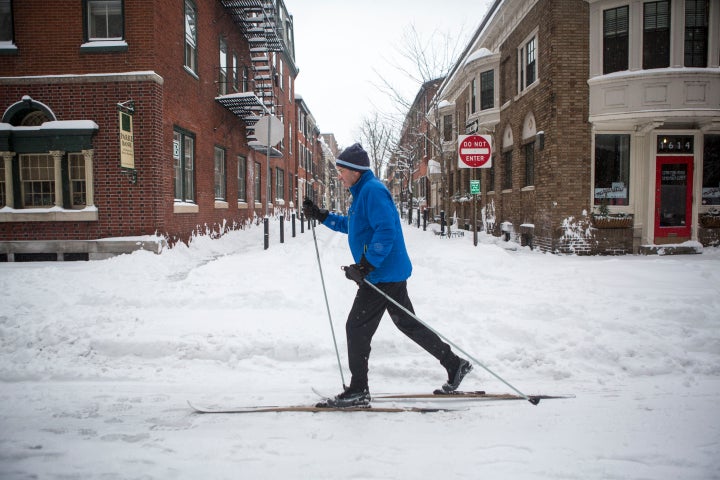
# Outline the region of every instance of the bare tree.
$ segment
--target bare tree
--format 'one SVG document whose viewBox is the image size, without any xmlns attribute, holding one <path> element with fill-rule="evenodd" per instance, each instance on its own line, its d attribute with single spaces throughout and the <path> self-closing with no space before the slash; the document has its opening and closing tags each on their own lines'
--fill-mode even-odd
<svg viewBox="0 0 720 480">
<path fill-rule="evenodd" d="M 396 141 L 394 134 L 395 131 L 390 123 L 385 119 L 381 117 L 379 113 L 376 111 L 369 116 L 366 116 L 363 120 L 360 129 L 361 140 L 370 158 L 371 166 L 375 175 L 380 179 L 390 157 L 391 150 Z"/>
<path fill-rule="evenodd" d="M 437 102 L 427 102 L 423 96 L 428 88 L 437 87 L 442 79 L 449 73 L 462 50 L 464 33 L 461 29 L 455 38 L 451 34 L 434 31 L 425 39 L 415 27 L 411 25 L 404 31 L 403 41 L 397 44 L 394 51 L 395 56 L 388 61 L 392 71 L 400 73 L 399 77 L 413 82 L 416 86 L 410 97 L 404 93 L 401 86 L 393 80 L 397 76 L 375 72 L 378 76 L 377 88 L 386 94 L 396 107 L 395 115 L 387 114 L 388 120 L 395 125 L 397 141 L 394 151 L 410 150 L 419 152 L 415 161 L 422 161 L 423 156 L 439 162 L 441 172 L 439 186 L 442 205 L 441 209 L 447 212 L 449 207 L 448 170 L 448 152 L 444 152 L 441 123 Z"/>
<path fill-rule="evenodd" d="M 412 105 L 412 101 L 418 89 L 427 82 L 434 79 L 445 77 L 452 67 L 463 47 L 462 41 L 464 36 L 463 29 L 459 30 L 455 38 L 449 33 L 445 33 L 435 30 L 425 39 L 412 23 L 403 32 L 402 41 L 397 43 L 392 51 L 394 55 L 385 60 L 389 67 L 390 73 L 382 73 L 374 69 L 379 81 L 374 85 L 393 101 L 398 114 L 405 116 Z M 415 87 L 408 93 L 403 91 L 403 87 L 399 85 L 400 79 L 411 82 Z M 393 70 L 398 76 L 392 75 Z"/>
</svg>

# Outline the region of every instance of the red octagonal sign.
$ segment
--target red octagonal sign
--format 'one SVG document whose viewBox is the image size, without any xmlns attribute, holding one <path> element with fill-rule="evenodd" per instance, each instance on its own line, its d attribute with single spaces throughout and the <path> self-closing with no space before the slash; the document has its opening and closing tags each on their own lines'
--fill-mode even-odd
<svg viewBox="0 0 720 480">
<path fill-rule="evenodd" d="M 488 135 L 481 135 L 476 134 L 472 135 L 462 135 L 458 136 L 458 168 L 491 168 L 491 163 L 492 149 L 491 142 L 492 138 Z"/>
</svg>

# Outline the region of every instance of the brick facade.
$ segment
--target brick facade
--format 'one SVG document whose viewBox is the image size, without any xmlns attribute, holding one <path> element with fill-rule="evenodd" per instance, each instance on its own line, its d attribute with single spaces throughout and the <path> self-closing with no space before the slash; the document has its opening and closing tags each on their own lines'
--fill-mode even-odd
<svg viewBox="0 0 720 480">
<path fill-rule="evenodd" d="M 197 75 L 184 67 L 184 43 L 185 35 L 184 2 L 160 0 L 150 2 L 124 1 L 124 39 L 127 46 L 91 49 L 84 46 L 82 2 L 66 0 L 55 2 L 53 7 L 63 15 L 48 15 L 46 2 L 38 0 L 12 1 L 16 51 L 0 56 L 0 107 L 3 111 L 26 96 L 47 106 L 60 121 L 93 120 L 99 127 L 92 139 L 94 203 L 98 213 L 95 221 L 8 221 L 6 216 L 0 226 L 0 241 L 21 240 L 93 239 L 158 234 L 166 236 L 170 242 L 189 240 L 194 233 L 217 233 L 236 228 L 264 213 L 258 206 L 269 200 L 276 205 L 270 213 L 278 213 L 292 205 L 295 185 L 289 181 L 297 169 L 292 149 L 281 146 L 283 157 L 270 159 L 272 197 L 265 199 L 265 155 L 249 147 L 246 122 L 214 100 L 219 94 L 219 40 L 224 37 L 230 58 L 237 58 L 238 65 L 249 66 L 251 62 L 250 46 L 246 37 L 222 4 L 216 0 L 194 0 L 198 14 L 197 37 Z M 173 131 L 177 128 L 193 133 L 195 141 L 195 209 L 179 214 L 174 199 Z M 284 68 L 275 71 L 284 78 L 273 87 L 277 99 L 275 115 L 284 119 L 285 139 L 290 138 L 287 129 L 296 125 L 294 101 L 290 101 L 296 70 L 294 59 L 278 54 Z M 120 168 L 118 103 L 134 100 L 135 111 L 133 117 L 136 184 L 128 172 Z M 224 202 L 215 202 L 214 150 L 217 146 L 225 151 L 226 197 Z M 238 201 L 238 157 L 247 158 L 248 203 Z M 252 167 L 256 161 L 263 164 L 261 194 L 253 191 Z M 279 167 L 283 173 L 286 192 L 276 192 L 276 171 Z"/>
<path fill-rule="evenodd" d="M 461 227 L 472 224 L 473 202 L 469 194 L 469 180 L 482 177 L 480 220 L 488 233 L 550 252 L 613 255 L 640 252 L 647 245 L 681 244 L 692 239 L 709 246 L 718 243 L 713 230 L 702 227 L 698 219 L 716 204 L 716 175 L 718 160 L 720 81 L 717 71 L 720 54 L 720 37 L 710 38 L 705 46 L 707 68 L 684 68 L 683 40 L 687 34 L 683 22 L 686 7 L 683 2 L 670 2 L 673 11 L 667 27 L 672 50 L 664 68 L 645 68 L 642 63 L 643 52 L 642 0 L 509 0 L 494 2 L 473 39 L 442 84 L 438 98 L 442 116 L 453 115 L 455 139 L 443 141 L 444 151 L 436 152 L 436 159 L 449 160 L 447 196 L 432 207 L 442 210 Z M 628 51 L 613 50 L 614 55 L 628 55 L 629 66 L 619 71 L 603 71 L 604 11 L 627 5 L 629 14 Z M 491 135 L 493 142 L 493 168 L 469 169 L 456 167 L 458 136 L 472 133 Z M 595 225 L 593 214 L 604 201 L 610 205 L 607 213 L 630 218 L 632 223 L 621 228 Z M 488 72 L 494 83 L 485 91 L 494 94 L 494 104 L 478 105 Z M 711 5 L 706 15 L 710 31 L 717 31 L 720 15 Z M 526 158 L 532 153 L 534 168 L 527 168 Z M 661 181 L 662 165 L 672 165 Z M 526 74 L 532 71 L 531 56 L 536 76 L 531 80 Z M 432 188 L 444 189 L 440 180 Z"/>
<path fill-rule="evenodd" d="M 563 229 L 557 227 L 567 218 L 580 219 L 589 209 L 587 186 L 590 181 L 590 129 L 587 104 L 588 6 L 583 0 L 541 0 L 533 7 L 500 47 L 499 95 L 501 104 L 500 119 L 493 132 L 495 149 L 493 159 L 495 166 L 494 190 L 489 192 L 489 169 L 482 170 L 482 206 L 492 205 L 495 221 L 489 233 L 502 235 L 502 224 L 512 224 L 511 238 L 519 243 L 529 243 L 546 251 L 566 251 Z M 539 82 L 519 95 L 517 86 L 517 48 L 537 28 Z M 502 189 L 506 173 L 503 167 L 503 136 L 508 128 L 512 133 L 512 189 Z M 525 143 L 534 140 L 534 185 L 525 185 Z M 530 114 L 534 118 L 536 131 L 544 133 L 543 145 L 535 138 L 523 139 L 523 125 Z M 462 192 L 468 189 L 469 180 L 479 173 L 469 169 L 458 169 L 455 190 Z M 457 204 L 459 218 L 471 218 L 472 203 Z M 456 104 L 461 105 L 468 99 L 462 95 Z M 459 114 L 459 126 L 464 125 L 464 114 Z"/>
</svg>

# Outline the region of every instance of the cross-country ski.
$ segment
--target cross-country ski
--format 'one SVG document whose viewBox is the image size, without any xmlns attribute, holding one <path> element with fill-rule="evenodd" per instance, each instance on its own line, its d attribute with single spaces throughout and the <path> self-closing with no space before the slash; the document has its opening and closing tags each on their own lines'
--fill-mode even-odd
<svg viewBox="0 0 720 480">
<path fill-rule="evenodd" d="M 373 406 L 357 407 L 343 407 L 339 408 L 329 407 L 322 407 L 315 405 L 271 406 L 220 407 L 210 406 L 201 406 L 188 402 L 188 404 L 196 413 L 207 414 L 278 413 L 288 412 L 295 413 L 354 412 L 373 413 L 430 413 L 456 411 L 460 409 L 445 408 L 407 407 L 377 407 Z"/>
</svg>

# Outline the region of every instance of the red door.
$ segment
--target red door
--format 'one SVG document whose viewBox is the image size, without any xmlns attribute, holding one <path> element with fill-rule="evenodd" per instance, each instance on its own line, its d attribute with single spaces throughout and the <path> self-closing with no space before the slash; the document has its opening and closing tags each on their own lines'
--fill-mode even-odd
<svg viewBox="0 0 720 480">
<path fill-rule="evenodd" d="M 692 213 L 692 194 L 693 156 L 656 156 L 656 187 L 655 210 L 655 243 L 659 244 L 670 243 L 679 243 L 690 239 L 690 233 Z"/>
</svg>

